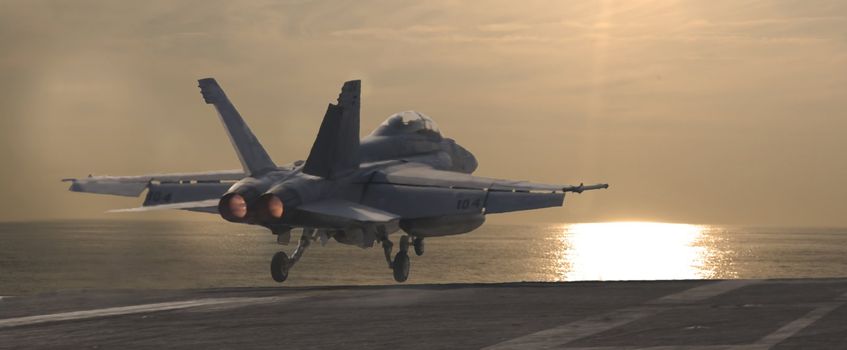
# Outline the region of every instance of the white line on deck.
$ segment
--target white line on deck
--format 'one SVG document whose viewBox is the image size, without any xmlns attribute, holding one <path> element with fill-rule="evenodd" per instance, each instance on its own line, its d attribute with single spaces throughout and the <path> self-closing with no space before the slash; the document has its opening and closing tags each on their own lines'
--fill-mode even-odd
<svg viewBox="0 0 847 350">
<path fill-rule="evenodd" d="M 54 314 L 30 316 L 5 319 L 0 319 L 0 328 L 37 324 L 49 322 L 77 320 L 113 316 L 192 308 L 206 306 L 212 306 L 230 304 L 236 304 L 245 305 L 261 303 L 268 303 L 296 299 L 300 297 L 256 297 L 252 298 L 244 297 L 233 297 L 231 298 L 214 298 L 183 301 L 167 302 L 137 305 L 88 310 L 59 313 Z"/>
<path fill-rule="evenodd" d="M 819 306 L 802 317 L 787 324 L 770 334 L 762 338 L 755 343 L 751 344 L 733 345 L 684 345 L 662 346 L 638 347 L 638 349 L 647 350 L 668 350 L 672 349 L 689 350 L 762 350 L 769 349 L 795 334 L 844 304 L 845 303 L 828 303 Z M 567 348 L 573 350 L 608 350 L 619 349 L 619 347 L 595 347 Z"/>
<path fill-rule="evenodd" d="M 664 305 L 681 304 L 700 301 L 743 287 L 762 282 L 757 280 L 727 280 L 719 282 L 712 283 L 686 290 L 681 292 L 668 295 L 647 303 L 650 305 Z"/>
<path fill-rule="evenodd" d="M 844 303 L 828 303 L 830 304 L 825 304 L 811 311 L 802 317 L 791 322 L 785 325 L 774 332 L 764 337 L 758 341 L 751 347 L 743 347 L 746 349 L 768 349 L 773 346 L 792 336 L 801 330 L 809 326 L 816 321 L 837 308 Z"/>
<path fill-rule="evenodd" d="M 560 348 L 565 344 L 580 338 L 618 327 L 623 325 L 658 313 L 667 309 L 669 305 L 701 301 L 735 289 L 760 282 L 752 280 L 730 280 L 710 283 L 660 298 L 641 306 L 626 308 L 595 316 L 506 341 L 484 349 L 537 349 Z"/>
</svg>

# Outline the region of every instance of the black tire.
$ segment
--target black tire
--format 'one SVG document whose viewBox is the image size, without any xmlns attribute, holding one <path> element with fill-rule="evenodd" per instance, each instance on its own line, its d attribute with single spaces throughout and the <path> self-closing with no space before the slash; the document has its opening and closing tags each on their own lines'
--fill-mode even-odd
<svg viewBox="0 0 847 350">
<path fill-rule="evenodd" d="M 395 281 L 400 282 L 405 282 L 408 278 L 410 270 L 410 260 L 408 254 L 401 252 L 396 255 L 392 264 L 393 274 Z"/>
<path fill-rule="evenodd" d="M 413 241 L 413 245 L 415 253 L 418 256 L 422 256 L 424 253 L 424 239 L 422 238 L 415 238 Z"/>
<path fill-rule="evenodd" d="M 276 253 L 273 257 L 271 261 L 271 274 L 274 281 L 279 282 L 283 282 L 287 279 L 288 275 L 289 259 L 285 252 L 280 251 Z"/>
</svg>

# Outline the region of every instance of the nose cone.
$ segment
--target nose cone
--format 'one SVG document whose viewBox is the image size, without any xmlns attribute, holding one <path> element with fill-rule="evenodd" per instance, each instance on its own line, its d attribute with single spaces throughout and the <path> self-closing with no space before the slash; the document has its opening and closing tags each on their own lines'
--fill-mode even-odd
<svg viewBox="0 0 847 350">
<path fill-rule="evenodd" d="M 277 219 L 281 218 L 284 212 L 284 205 L 282 201 L 274 194 L 267 202 L 267 206 L 268 214 L 272 217 Z"/>
</svg>

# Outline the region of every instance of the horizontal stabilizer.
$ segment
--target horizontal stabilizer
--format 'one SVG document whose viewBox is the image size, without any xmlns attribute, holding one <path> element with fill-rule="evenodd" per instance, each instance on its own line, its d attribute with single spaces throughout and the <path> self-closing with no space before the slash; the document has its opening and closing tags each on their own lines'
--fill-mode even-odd
<svg viewBox="0 0 847 350">
<path fill-rule="evenodd" d="M 211 78 L 205 78 L 198 81 L 204 101 L 208 104 L 213 104 L 217 111 L 223 123 L 232 144 L 245 171 L 251 176 L 263 174 L 277 169 L 275 164 L 244 121 L 215 79 Z"/>
<path fill-rule="evenodd" d="M 343 200 L 331 199 L 306 204 L 297 207 L 298 210 L 359 222 L 366 222 L 370 223 L 381 222 L 388 222 L 400 219 L 397 215 L 374 208 L 356 203 Z"/>
<path fill-rule="evenodd" d="M 111 213 L 144 212 L 148 211 L 169 210 L 189 210 L 215 208 L 216 209 L 219 203 L 219 199 L 213 199 L 191 202 L 176 203 L 170 204 L 165 204 L 124 209 L 117 209 L 107 211 Z"/>
<path fill-rule="evenodd" d="M 316 139 L 313 145 L 308 158 L 303 168 L 303 173 L 332 179 L 358 168 L 360 163 L 359 155 L 360 105 L 360 95 L 361 85 L 359 80 L 345 82 L 336 104 L 329 104 Z"/>
</svg>

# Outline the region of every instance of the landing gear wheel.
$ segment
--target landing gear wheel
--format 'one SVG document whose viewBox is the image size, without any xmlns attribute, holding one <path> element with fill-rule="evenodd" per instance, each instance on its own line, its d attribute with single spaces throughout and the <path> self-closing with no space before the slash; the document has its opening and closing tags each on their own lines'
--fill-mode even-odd
<svg viewBox="0 0 847 350">
<path fill-rule="evenodd" d="M 400 282 L 405 282 L 409 276 L 410 266 L 410 261 L 409 257 L 407 253 L 401 251 L 396 255 L 394 260 L 392 264 L 393 274 L 395 281 Z"/>
<path fill-rule="evenodd" d="M 272 259 L 271 264 L 271 274 L 273 279 L 277 282 L 283 282 L 287 279 L 288 275 L 289 263 L 289 258 L 285 252 L 280 251 L 275 254 Z"/>
<path fill-rule="evenodd" d="M 422 256 L 424 253 L 424 239 L 419 237 L 420 238 L 415 238 L 413 241 L 413 245 L 415 253 L 418 256 Z"/>
</svg>

